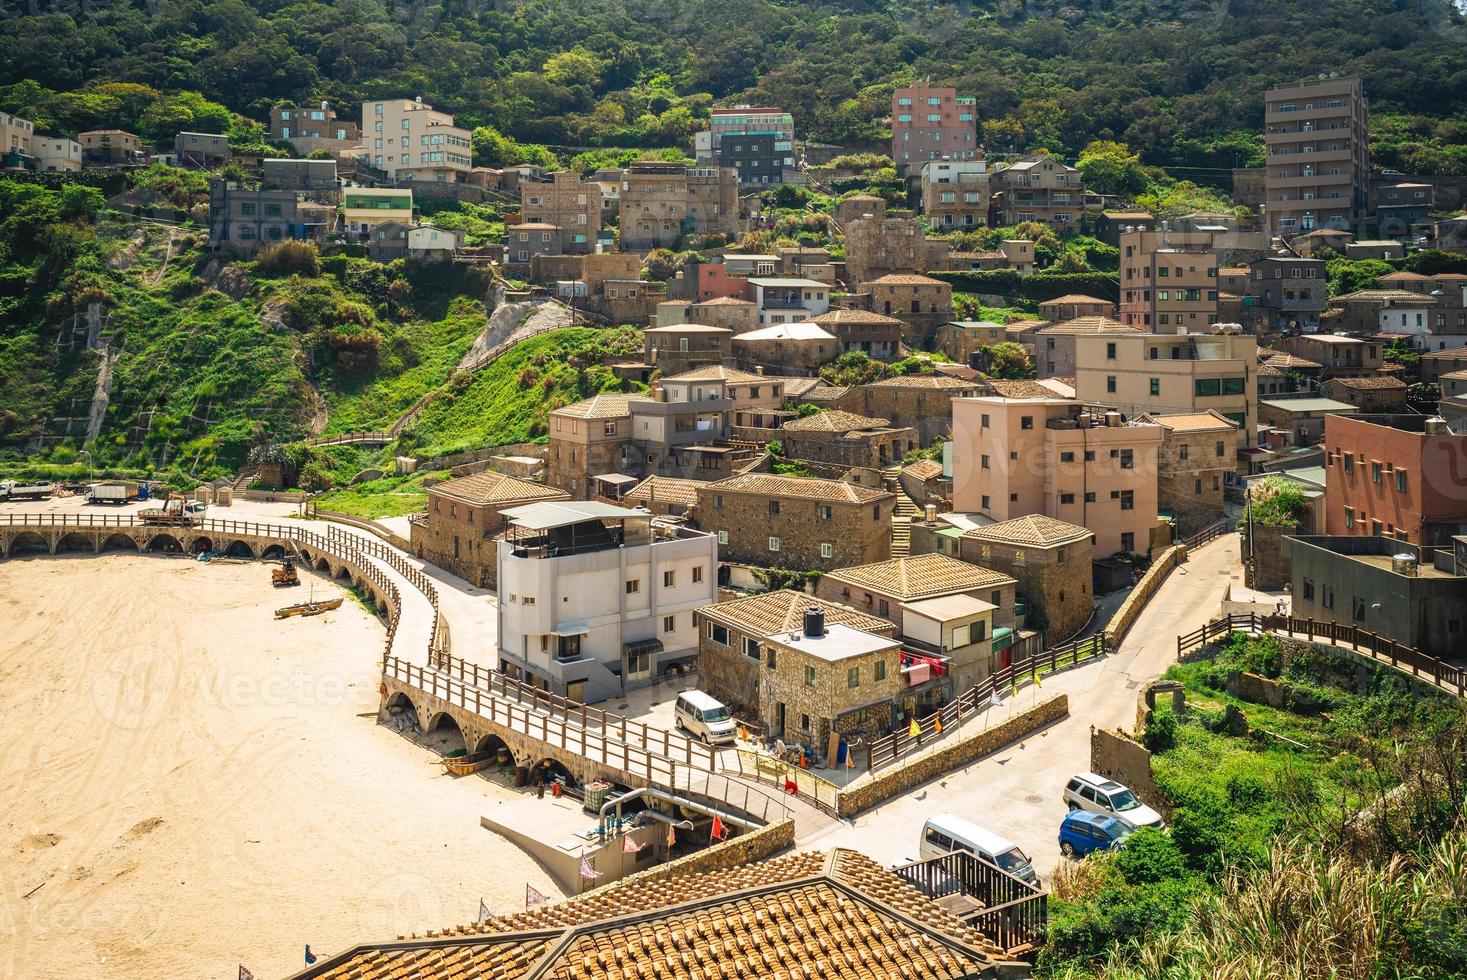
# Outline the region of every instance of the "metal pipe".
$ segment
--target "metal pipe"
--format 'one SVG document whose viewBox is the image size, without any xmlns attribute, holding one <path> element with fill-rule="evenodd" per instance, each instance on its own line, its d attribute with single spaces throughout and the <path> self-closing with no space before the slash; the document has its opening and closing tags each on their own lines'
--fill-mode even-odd
<svg viewBox="0 0 1467 980">
<path fill-rule="evenodd" d="M 601 807 L 598 815 L 600 824 L 604 827 L 606 813 L 615 806 L 620 820 L 620 807 L 622 803 L 638 798 L 650 797 L 698 812 L 747 831 L 759 830 L 759 824 L 698 802 L 651 787 L 643 787 L 606 801 Z"/>
</svg>

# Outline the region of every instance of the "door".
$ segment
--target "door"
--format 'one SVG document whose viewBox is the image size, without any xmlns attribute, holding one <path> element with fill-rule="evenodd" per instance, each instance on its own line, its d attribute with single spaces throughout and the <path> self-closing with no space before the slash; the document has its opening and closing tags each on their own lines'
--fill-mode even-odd
<svg viewBox="0 0 1467 980">
<path fill-rule="evenodd" d="M 782 701 L 775 704 L 774 720 L 772 726 L 772 730 L 770 734 L 776 736 L 782 736 L 785 729 L 785 720 L 786 706 Z"/>
<path fill-rule="evenodd" d="M 570 700 L 580 702 L 584 701 L 586 682 L 585 680 L 567 681 L 566 688 L 566 697 Z"/>
</svg>

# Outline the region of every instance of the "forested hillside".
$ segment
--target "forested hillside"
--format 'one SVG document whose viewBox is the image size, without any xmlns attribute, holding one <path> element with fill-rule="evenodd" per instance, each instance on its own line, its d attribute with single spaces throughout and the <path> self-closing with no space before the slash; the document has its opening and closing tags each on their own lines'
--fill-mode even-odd
<svg viewBox="0 0 1467 980">
<path fill-rule="evenodd" d="M 494 165 L 517 153 L 515 144 L 494 138 L 497 130 L 522 142 L 577 146 L 681 146 L 711 103 L 749 100 L 775 103 L 793 111 L 800 136 L 845 143 L 882 140 L 893 85 L 926 76 L 975 94 L 990 154 L 1043 147 L 1072 156 L 1096 137 L 1125 141 L 1153 165 L 1212 168 L 1259 163 L 1263 90 L 1275 83 L 1323 71 L 1362 74 L 1372 104 L 1376 163 L 1412 171 L 1467 172 L 1467 65 L 1463 16 L 1450 0 L 1161 0 L 1050 0 L 937 3 L 812 0 L 532 0 L 423 2 L 242 0 L 135 2 L 103 5 L 41 4 L 6 22 L 7 34 L 26 43 L 0 45 L 0 106 L 60 131 L 112 126 L 168 138 L 182 125 L 219 132 L 231 125 L 227 109 L 259 121 L 278 100 L 329 99 L 346 106 L 367 98 L 420 95 L 472 127 L 492 127 L 475 139 L 477 162 Z"/>
</svg>

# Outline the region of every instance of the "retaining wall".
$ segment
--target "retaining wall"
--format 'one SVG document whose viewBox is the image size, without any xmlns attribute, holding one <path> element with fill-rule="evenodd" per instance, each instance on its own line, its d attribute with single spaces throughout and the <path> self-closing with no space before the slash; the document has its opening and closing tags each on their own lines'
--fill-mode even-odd
<svg viewBox="0 0 1467 980">
<path fill-rule="evenodd" d="M 795 825 L 793 819 L 785 819 L 677 859 L 630 875 L 614 884 L 623 885 L 632 882 L 644 883 L 688 875 L 722 870 L 757 861 L 795 843 Z"/>
<path fill-rule="evenodd" d="M 1172 569 L 1186 558 L 1186 546 L 1178 544 L 1169 548 L 1161 554 L 1137 583 L 1112 618 L 1105 631 L 1107 643 L 1113 648 L 1118 646 L 1149 600 L 1153 596 Z"/>
<path fill-rule="evenodd" d="M 1091 769 L 1094 773 L 1114 779 L 1133 790 L 1144 802 L 1167 818 L 1172 816 L 1170 801 L 1155 782 L 1151 767 L 1151 752 L 1139 743 L 1120 732 L 1091 728 Z"/>
</svg>

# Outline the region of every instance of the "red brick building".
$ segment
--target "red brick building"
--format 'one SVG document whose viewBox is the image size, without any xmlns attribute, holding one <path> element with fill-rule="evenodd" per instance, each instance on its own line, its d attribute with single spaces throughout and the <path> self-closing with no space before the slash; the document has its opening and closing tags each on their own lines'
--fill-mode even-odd
<svg viewBox="0 0 1467 980">
<path fill-rule="evenodd" d="M 1451 536 L 1467 532 L 1467 433 L 1454 432 L 1446 423 L 1419 415 L 1329 415 L 1325 419 L 1326 508 L 1325 533 L 1329 535 L 1387 535 L 1419 545 L 1451 544 Z"/>
</svg>

